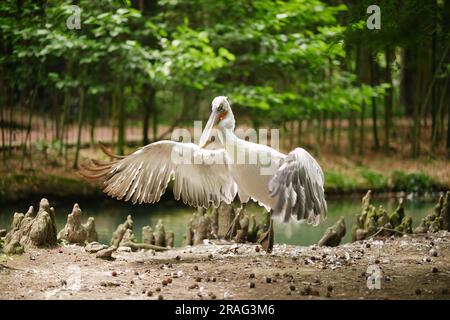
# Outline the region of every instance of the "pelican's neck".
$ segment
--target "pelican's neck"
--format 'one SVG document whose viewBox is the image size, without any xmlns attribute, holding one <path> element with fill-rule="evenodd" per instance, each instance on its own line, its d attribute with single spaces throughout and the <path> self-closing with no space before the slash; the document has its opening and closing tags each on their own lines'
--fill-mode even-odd
<svg viewBox="0 0 450 320">
<path fill-rule="evenodd" d="M 234 128 L 232 129 L 233 128 L 220 127 L 220 131 L 219 138 L 221 141 L 223 147 L 228 155 L 229 156 L 234 159 L 236 153 L 236 149 L 238 144 L 238 138 L 235 134 L 234 132 Z"/>
<path fill-rule="evenodd" d="M 231 110 L 230 110 L 227 115 L 219 124 L 219 128 L 221 132 L 221 137 L 223 141 L 221 141 L 223 145 L 229 145 L 227 146 L 235 145 L 237 141 L 237 137 L 234 133 L 235 125 L 235 121 L 234 116 Z"/>
<path fill-rule="evenodd" d="M 234 142 L 237 138 L 237 137 L 234 132 L 234 127 L 233 129 L 229 128 L 221 128 L 221 131 L 223 135 L 227 141 Z"/>
</svg>

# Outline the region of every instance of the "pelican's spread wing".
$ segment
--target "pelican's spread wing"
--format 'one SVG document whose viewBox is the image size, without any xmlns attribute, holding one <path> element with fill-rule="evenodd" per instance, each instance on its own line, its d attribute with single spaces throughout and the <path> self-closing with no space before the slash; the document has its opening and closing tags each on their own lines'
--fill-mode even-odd
<svg viewBox="0 0 450 320">
<path fill-rule="evenodd" d="M 104 192 L 118 199 L 130 200 L 134 203 L 152 203 L 157 202 L 165 191 L 169 182 L 174 179 L 173 191 L 175 198 L 195 207 L 208 207 L 212 205 L 217 207 L 222 201 L 230 204 L 236 194 L 236 185 L 230 174 L 225 149 L 215 150 L 208 150 L 202 149 L 197 145 L 189 143 L 180 143 L 172 141 L 160 141 L 146 146 L 125 157 L 117 157 L 111 162 L 103 162 L 92 160 L 91 164 L 83 166 L 80 174 L 88 178 L 96 180 L 100 179 L 104 181 Z"/>
<path fill-rule="evenodd" d="M 284 162 L 275 174 L 269 183 L 269 192 L 272 197 L 278 196 L 276 208 L 274 208 L 273 216 L 280 216 L 286 223 L 292 216 L 299 220 L 305 219 L 310 223 L 317 225 L 320 221 L 320 215 L 326 216 L 327 208 L 324 193 L 324 175 L 319 165 L 313 157 L 305 150 L 301 148 L 297 148 L 286 156 Z"/>
</svg>

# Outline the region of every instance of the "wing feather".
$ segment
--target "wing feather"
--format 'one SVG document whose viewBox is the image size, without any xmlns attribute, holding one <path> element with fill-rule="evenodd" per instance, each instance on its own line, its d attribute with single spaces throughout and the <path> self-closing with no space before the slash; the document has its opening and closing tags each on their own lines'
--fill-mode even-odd
<svg viewBox="0 0 450 320">
<path fill-rule="evenodd" d="M 223 201 L 230 204 L 237 192 L 236 184 L 231 176 L 225 149 L 211 150 L 202 149 L 195 144 L 170 141 L 161 141 L 146 146 L 125 157 L 117 157 L 102 147 L 102 150 L 114 161 L 105 162 L 94 160 L 87 164 L 81 166 L 80 175 L 92 180 L 102 180 L 104 184 L 104 192 L 110 196 L 120 200 L 131 201 L 135 203 L 153 203 L 159 201 L 170 181 L 174 180 L 173 191 L 175 199 L 181 200 L 186 204 L 197 207 L 208 207 L 212 205 L 216 207 Z"/>
<path fill-rule="evenodd" d="M 317 225 L 320 221 L 321 216 L 325 217 L 327 212 L 327 207 L 324 194 L 324 175 L 319 165 L 313 157 L 305 150 L 301 148 L 297 148 L 286 156 L 283 163 L 273 177 L 269 183 L 269 192 L 271 197 L 278 197 L 276 205 L 274 209 L 273 216 L 281 217 L 284 222 L 288 222 L 292 216 L 298 220 L 305 220 L 309 223 Z"/>
</svg>

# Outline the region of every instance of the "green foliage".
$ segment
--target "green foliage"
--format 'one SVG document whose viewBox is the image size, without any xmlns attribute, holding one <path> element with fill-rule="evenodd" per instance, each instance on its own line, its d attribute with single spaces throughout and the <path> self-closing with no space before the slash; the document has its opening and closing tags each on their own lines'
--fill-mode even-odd
<svg viewBox="0 0 450 320">
<path fill-rule="evenodd" d="M 7 84 L 7 92 L 21 92 L 21 97 L 27 97 L 30 91 L 37 90 L 41 112 L 49 112 L 50 97 L 55 97 L 55 112 L 61 119 L 61 113 L 66 112 L 68 122 L 77 120 L 75 107 L 80 91 L 85 92 L 86 111 L 79 121 L 100 119 L 123 128 L 125 121 L 118 120 L 133 114 L 133 120 L 142 119 L 141 111 L 149 109 L 148 92 L 156 92 L 152 110 L 154 122 L 172 124 L 175 115 L 188 120 L 201 117 L 201 109 L 216 95 L 228 95 L 238 111 L 249 114 L 255 124 L 282 124 L 289 120 L 314 119 L 326 114 L 338 117 L 361 109 L 361 105 L 384 95 L 388 86 L 382 83 L 375 86 L 360 83 L 351 62 L 352 56 L 347 43 L 362 32 L 361 17 L 366 16 L 353 7 L 348 8 L 342 4 L 333 5 L 321 0 L 257 1 L 238 0 L 231 5 L 228 1 L 176 0 L 162 0 L 139 7 L 137 2 L 108 0 L 104 1 L 80 0 L 75 4 L 81 8 L 81 30 L 69 30 L 65 23 L 72 13 L 72 1 L 50 1 L 42 8 L 30 0 L 22 1 L 20 6 L 13 0 L 0 2 L 0 37 L 3 53 L 0 57 L 0 84 Z M 344 25 L 345 17 L 351 18 L 351 29 Z"/>
<path fill-rule="evenodd" d="M 357 170 L 358 175 L 346 174 L 338 171 L 330 170 L 324 170 L 326 191 L 334 193 L 345 192 L 356 192 L 369 189 L 375 191 L 385 192 L 387 190 L 411 192 L 415 192 L 421 194 L 435 190 L 442 189 L 442 185 L 430 176 L 420 172 L 407 173 L 402 171 L 395 171 L 390 175 L 375 171 L 362 167 Z"/>
<path fill-rule="evenodd" d="M 331 170 L 326 170 L 324 173 L 325 179 L 325 183 L 328 190 L 335 192 L 345 192 L 357 190 L 358 182 L 353 178 L 340 172 L 335 171 Z"/>
<path fill-rule="evenodd" d="M 62 145 L 62 141 L 58 139 L 54 140 L 50 142 L 46 140 L 42 139 L 36 141 L 34 145 L 37 151 L 41 152 L 46 153 L 50 151 L 56 154 L 63 146 Z"/>
<path fill-rule="evenodd" d="M 349 73 L 339 71 L 327 76 L 329 70 L 344 64 L 346 55 L 343 43 L 345 28 L 337 23 L 337 15 L 347 9 L 344 5 L 330 6 L 320 1 L 293 0 L 289 1 L 240 1 L 231 7 L 224 1 L 213 2 L 180 0 L 159 2 L 166 11 L 159 17 L 166 21 L 168 27 L 177 30 L 179 24 L 188 21 L 198 21 L 198 16 L 189 12 L 188 8 L 198 8 L 208 19 L 202 22 L 211 45 L 218 50 L 220 56 L 224 48 L 232 55 L 227 66 L 217 69 L 216 82 L 208 82 L 214 93 L 227 94 L 239 109 L 259 109 L 264 112 L 251 112 L 253 117 L 269 117 L 275 122 L 296 118 L 307 118 L 324 110 L 336 110 L 342 112 L 352 108 L 358 109 L 362 100 L 366 99 L 381 91 L 368 92 L 367 88 L 360 89 L 353 84 L 355 78 Z M 187 15 L 174 16 L 172 12 L 183 12 Z"/>
<path fill-rule="evenodd" d="M 439 183 L 435 181 L 432 177 L 420 172 L 407 173 L 402 171 L 394 171 L 392 175 L 392 182 L 391 182 L 393 190 L 398 191 L 413 192 L 422 193 L 441 188 L 440 187 Z"/>
<path fill-rule="evenodd" d="M 380 190 L 386 189 L 388 186 L 388 178 L 384 175 L 381 173 L 373 171 L 367 168 L 361 168 L 360 171 L 361 176 L 362 176 L 367 184 L 367 188 L 371 189 Z"/>
<path fill-rule="evenodd" d="M 159 59 L 155 68 L 156 76 L 164 83 L 173 81 L 175 85 L 191 87 L 198 90 L 203 90 L 209 83 L 214 82 L 215 70 L 225 67 L 227 63 L 235 59 L 234 55 L 225 48 L 221 47 L 216 52 L 210 45 L 210 40 L 206 31 L 199 32 L 190 28 L 185 24 L 176 28 L 172 35 L 172 40 L 162 36 L 159 40 L 161 49 L 157 52 Z"/>
</svg>

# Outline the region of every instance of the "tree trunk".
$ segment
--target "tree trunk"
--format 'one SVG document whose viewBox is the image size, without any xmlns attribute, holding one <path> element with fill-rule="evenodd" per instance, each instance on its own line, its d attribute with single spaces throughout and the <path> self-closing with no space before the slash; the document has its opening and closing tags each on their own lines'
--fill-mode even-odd
<svg viewBox="0 0 450 320">
<path fill-rule="evenodd" d="M 367 72 L 369 71 L 368 69 L 367 63 L 370 58 L 368 58 L 368 51 L 359 43 L 357 47 L 356 54 L 356 72 L 359 85 L 360 86 L 363 84 L 368 82 Z M 359 155 L 362 156 L 364 152 L 364 127 L 365 107 L 365 103 L 363 100 L 361 104 L 360 116 L 359 145 L 358 147 L 359 151 Z M 355 118 L 355 124 L 356 122 L 356 116 Z"/>
<path fill-rule="evenodd" d="M 112 95 L 111 108 L 111 143 L 110 145 L 112 150 L 114 147 L 115 143 L 115 139 L 116 133 L 115 135 L 116 123 L 116 119 L 117 101 L 118 91 L 117 86 L 117 84 L 113 91 Z"/>
<path fill-rule="evenodd" d="M 438 144 L 438 132 L 442 130 L 439 129 L 444 126 L 444 115 L 442 111 L 444 107 L 446 92 L 445 88 L 448 87 L 449 80 L 447 77 L 440 91 L 440 96 L 439 101 L 438 108 L 436 111 L 436 125 L 435 123 L 436 128 L 435 129 L 432 133 L 432 153 L 434 153 L 436 148 Z M 442 114 L 442 119 L 441 117 Z"/>
<path fill-rule="evenodd" d="M 56 138 L 60 140 L 60 144 L 58 152 L 59 155 L 63 155 L 62 154 L 65 138 L 65 130 L 67 130 L 67 123 L 66 125 L 67 120 L 67 116 L 69 108 L 70 100 L 70 89 L 66 88 L 65 87 L 64 94 L 64 98 L 62 114 L 61 113 L 59 128 L 58 133 Z M 72 62 L 73 61 L 69 60 L 66 65 L 66 73 L 71 76 L 72 68 Z"/>
<path fill-rule="evenodd" d="M 125 104 L 124 98 L 124 94 L 123 90 L 119 90 L 118 107 L 118 112 L 117 116 L 118 120 L 117 124 L 118 128 L 117 150 L 117 154 L 120 155 L 124 155 L 125 135 L 126 125 Z"/>
<path fill-rule="evenodd" d="M 437 107 L 437 99 L 436 95 L 437 91 L 437 87 L 436 83 L 432 83 L 431 104 L 431 118 L 432 122 L 431 133 L 431 154 L 434 154 L 436 149 L 436 142 L 437 120 L 437 116 L 438 112 Z M 434 75 L 436 71 L 437 39 L 437 25 L 432 35 L 431 68 L 431 74 Z M 433 1 L 433 5 L 435 8 L 435 1 Z"/>
<path fill-rule="evenodd" d="M 27 131 L 23 145 L 23 149 L 22 162 L 21 167 L 24 168 L 24 162 L 26 157 L 27 151 L 27 144 L 29 139 L 30 141 L 30 149 L 31 147 L 31 133 L 32 119 L 35 101 L 35 100 L 37 93 L 37 85 L 32 91 L 28 102 L 29 104 L 29 113 L 28 118 Z M 30 161 L 32 167 L 32 158 L 30 155 Z"/>
<path fill-rule="evenodd" d="M 336 120 L 336 116 L 335 112 L 331 112 L 331 124 L 330 135 L 330 139 L 333 147 L 335 145 L 336 137 L 336 123 L 335 125 Z"/>
<path fill-rule="evenodd" d="M 294 121 L 290 121 L 290 127 L 289 138 L 290 148 L 291 150 L 294 146 L 294 127 L 295 129 L 294 123 L 295 125 Z"/>
<path fill-rule="evenodd" d="M 143 137 L 142 142 L 143 140 L 143 145 L 146 145 L 150 143 L 148 134 L 150 117 L 151 112 L 154 112 L 154 108 L 156 91 L 152 86 L 147 87 L 149 93 L 147 105 L 144 105 L 143 129 Z"/>
<path fill-rule="evenodd" d="M 336 149 L 340 154 L 341 144 L 341 140 L 342 122 L 342 116 L 339 112 L 338 117 L 338 121 L 337 134 L 337 138 Z"/>
<path fill-rule="evenodd" d="M 316 139 L 315 143 L 317 147 L 317 152 L 320 153 L 321 145 L 321 138 L 322 140 L 321 133 L 321 113 L 320 111 L 317 115 L 316 122 Z"/>
<path fill-rule="evenodd" d="M 58 118 L 59 120 L 61 110 L 60 110 L 59 106 L 60 106 L 59 102 L 60 98 L 59 94 L 55 93 L 53 97 L 52 109 L 51 124 L 51 131 L 50 129 L 51 135 L 51 140 L 57 140 L 59 129 L 59 123 Z"/>
<path fill-rule="evenodd" d="M 375 150 L 379 150 L 380 146 L 379 138 L 378 135 L 377 114 L 377 102 L 376 97 L 372 97 L 371 99 L 372 107 L 372 126 L 374 142 L 374 146 Z M 373 56 L 370 60 L 370 82 L 371 86 L 375 86 L 378 84 L 377 79 L 378 75 L 376 61 L 373 60 Z"/>
<path fill-rule="evenodd" d="M 97 111 L 95 106 L 91 106 L 90 108 L 88 107 L 90 111 L 90 143 L 91 147 L 94 147 L 95 143 L 95 132 L 97 120 Z"/>
<path fill-rule="evenodd" d="M 352 154 L 354 153 L 355 145 L 354 147 L 355 139 L 356 122 L 355 119 L 355 111 L 353 110 L 352 109 L 349 113 L 348 133 L 348 151 L 351 155 Z"/>
<path fill-rule="evenodd" d="M 421 92 L 422 99 L 418 105 L 418 107 L 414 129 L 415 129 L 415 147 L 413 150 L 413 156 L 418 156 L 420 153 L 420 145 L 421 127 L 420 123 L 421 119 L 426 120 L 426 112 L 429 99 L 432 94 L 433 88 L 438 78 L 438 70 L 440 70 L 448 54 L 450 46 L 447 44 L 443 51 L 442 56 L 436 69 L 434 73 L 430 73 L 428 69 L 426 64 L 422 64 L 421 72 L 422 78 L 422 83 L 426 83 L 425 79 L 429 79 L 429 83 L 424 92 L 419 90 L 416 91 Z"/>
<path fill-rule="evenodd" d="M 392 81 L 392 76 L 391 65 L 393 58 L 393 52 L 392 48 L 388 47 L 385 50 L 386 69 L 385 70 L 385 82 L 391 86 L 387 90 L 385 97 L 385 118 L 384 131 L 385 135 L 384 150 L 386 154 L 390 152 L 390 131 L 392 124 L 391 125 L 392 117 L 393 96 Z"/>
<path fill-rule="evenodd" d="M 365 141 L 364 142 L 365 134 L 364 127 L 365 109 L 365 102 L 362 102 L 360 116 L 360 128 L 359 147 L 359 153 L 361 157 L 364 153 L 364 149 Z"/>
<path fill-rule="evenodd" d="M 14 129 L 13 126 L 14 122 L 13 115 L 13 109 L 14 111 L 13 103 L 10 103 L 12 104 L 8 107 L 10 108 L 9 113 L 9 149 L 8 149 L 10 157 L 12 154 L 12 148 L 13 130 Z M 19 106 L 21 102 L 22 101 L 19 101 Z M 25 143 L 26 145 L 26 141 L 25 139 Z"/>
<path fill-rule="evenodd" d="M 70 90 L 66 89 L 64 94 L 64 98 L 62 114 L 61 115 L 59 128 L 58 139 L 60 140 L 60 144 L 58 152 L 60 156 L 61 155 L 62 155 L 63 148 L 65 135 L 65 131 L 67 130 L 66 126 L 66 117 L 70 99 Z"/>
<path fill-rule="evenodd" d="M 447 157 L 450 158 L 450 111 L 447 111 L 447 143 Z M 448 102 L 450 99 L 447 99 Z"/>
<path fill-rule="evenodd" d="M 298 141 L 297 139 L 298 146 L 301 146 L 302 136 L 302 128 L 303 122 L 300 118 L 300 120 L 298 120 L 298 127 L 297 129 L 298 131 L 297 137 Z"/>
<path fill-rule="evenodd" d="M 4 163 L 6 163 L 6 152 L 5 133 L 5 120 L 3 114 L 4 114 L 4 110 L 6 105 L 2 105 L 0 111 L 0 119 L 1 127 L 2 145 L 2 154 Z"/>
<path fill-rule="evenodd" d="M 426 56 L 426 49 L 422 48 L 420 52 L 418 52 L 422 54 L 417 57 L 417 61 L 421 63 L 418 64 L 417 73 L 415 83 L 414 98 L 413 121 L 413 126 L 411 144 L 412 142 L 411 153 L 411 157 L 418 157 L 420 154 L 421 123 L 422 107 L 425 107 L 425 101 L 427 100 L 424 94 L 424 87 L 426 87 L 427 77 L 426 66 L 425 61 L 420 60 L 427 60 L 423 56 Z"/>
<path fill-rule="evenodd" d="M 73 168 L 77 170 L 78 166 L 79 153 L 81 145 L 82 128 L 83 122 L 84 108 L 85 96 L 85 88 L 82 86 L 80 86 L 78 91 L 79 95 L 79 100 L 78 121 L 78 125 L 77 140 L 76 144 L 75 155 L 73 164 Z"/>
<path fill-rule="evenodd" d="M 152 134 L 154 142 L 157 138 L 158 130 L 158 108 L 156 103 L 153 104 L 153 109 L 152 126 Z"/>
<path fill-rule="evenodd" d="M 404 107 L 405 113 L 406 116 L 411 117 L 414 111 L 415 97 L 415 83 L 417 80 L 417 71 L 418 73 L 417 64 L 417 52 L 418 48 L 414 47 L 409 47 L 402 50 L 402 66 L 401 71 L 400 94 L 400 100 Z M 375 76 L 377 70 L 375 68 Z"/>
<path fill-rule="evenodd" d="M 442 89 L 446 92 L 445 94 L 444 103 L 447 107 L 442 109 L 447 111 L 447 140 L 446 142 L 447 156 L 450 160 L 450 111 L 448 107 L 450 105 L 450 82 L 449 80 L 450 76 L 447 72 L 447 85 Z M 445 1 L 444 6 L 442 20 L 442 31 L 443 39 L 442 43 L 448 43 L 450 40 L 449 33 L 450 35 L 450 1 Z M 446 65 L 450 64 L 450 54 L 447 54 L 444 61 Z M 443 122 L 442 124 L 443 128 L 445 125 Z M 444 123 L 444 116 L 443 116 L 442 119 Z"/>
</svg>

